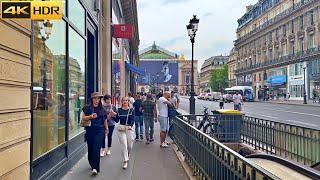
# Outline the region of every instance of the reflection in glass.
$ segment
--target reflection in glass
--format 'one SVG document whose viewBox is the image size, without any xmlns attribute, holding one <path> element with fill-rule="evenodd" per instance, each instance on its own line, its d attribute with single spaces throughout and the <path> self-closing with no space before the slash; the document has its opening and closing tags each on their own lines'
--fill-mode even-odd
<svg viewBox="0 0 320 180">
<path fill-rule="evenodd" d="M 33 59 L 33 77 L 32 81 L 33 85 L 33 108 L 33 131 L 34 135 L 33 144 L 33 157 L 34 159 L 42 155 L 65 141 L 65 91 L 66 83 L 65 68 L 66 58 L 65 54 L 66 50 L 66 35 L 65 31 L 66 27 L 66 22 L 59 20 L 61 21 L 34 21 Z"/>
<path fill-rule="evenodd" d="M 81 109 L 85 104 L 85 40 L 76 32 L 69 26 L 69 139 L 70 139 L 78 134 L 84 130 L 80 125 L 80 119 Z"/>
<path fill-rule="evenodd" d="M 68 3 L 68 14 L 69 18 L 74 25 L 84 34 L 85 28 L 85 10 L 81 4 L 80 4 L 78 0 L 69 0 Z"/>
</svg>

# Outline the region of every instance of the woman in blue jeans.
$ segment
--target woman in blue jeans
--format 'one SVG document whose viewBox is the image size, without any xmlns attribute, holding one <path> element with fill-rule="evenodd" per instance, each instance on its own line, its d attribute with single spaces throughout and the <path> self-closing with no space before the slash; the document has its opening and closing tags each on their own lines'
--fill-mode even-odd
<svg viewBox="0 0 320 180">
<path fill-rule="evenodd" d="M 101 100 L 102 96 L 97 92 L 95 92 L 91 94 L 90 104 L 83 107 L 82 121 L 86 121 L 86 124 L 88 124 L 85 128 L 86 131 L 85 138 L 87 142 L 88 152 L 88 160 L 91 167 L 92 173 L 92 175 L 96 175 L 99 173 L 100 169 L 100 150 L 102 143 L 103 138 L 104 140 L 105 134 L 105 121 L 107 117 L 105 111 L 102 106 Z"/>
<path fill-rule="evenodd" d="M 104 103 L 103 107 L 105 110 L 107 115 L 108 129 L 107 140 L 108 138 L 108 148 L 106 151 L 105 142 L 105 138 L 103 138 L 102 143 L 102 148 L 100 154 L 100 156 L 110 155 L 111 154 L 112 138 L 113 133 L 116 122 L 114 120 L 117 114 L 117 110 L 115 106 L 112 104 L 111 103 L 111 96 L 107 94 L 103 96 Z"/>
</svg>

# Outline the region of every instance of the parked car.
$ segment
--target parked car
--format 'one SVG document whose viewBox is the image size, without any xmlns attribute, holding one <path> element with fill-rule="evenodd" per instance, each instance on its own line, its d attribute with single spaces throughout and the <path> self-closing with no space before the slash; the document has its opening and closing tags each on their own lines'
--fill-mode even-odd
<svg viewBox="0 0 320 180">
<path fill-rule="evenodd" d="M 211 95 L 212 95 L 210 100 L 214 101 L 218 101 L 220 99 L 221 95 L 221 93 L 219 92 L 212 92 Z"/>
<path fill-rule="evenodd" d="M 226 104 L 228 102 L 230 102 L 228 103 L 233 102 L 233 95 L 231 94 L 223 94 L 223 98 Z"/>
<path fill-rule="evenodd" d="M 212 97 L 211 93 L 207 93 L 204 98 L 204 100 L 211 100 L 212 98 Z"/>
<path fill-rule="evenodd" d="M 199 94 L 198 99 L 203 100 L 205 96 L 205 93 L 200 93 L 200 96 Z"/>
</svg>

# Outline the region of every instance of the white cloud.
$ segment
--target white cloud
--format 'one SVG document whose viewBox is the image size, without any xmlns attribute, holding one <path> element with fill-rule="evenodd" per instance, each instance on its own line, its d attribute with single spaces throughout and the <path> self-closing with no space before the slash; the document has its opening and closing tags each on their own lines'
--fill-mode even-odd
<svg viewBox="0 0 320 180">
<path fill-rule="evenodd" d="M 233 46 L 233 42 L 236 37 L 237 20 L 245 13 L 247 4 L 255 4 L 258 0 L 151 0 L 138 0 L 139 35 L 141 43 L 140 48 L 141 50 L 152 44 L 154 40 L 160 46 L 178 54 L 185 54 L 187 58 L 191 59 L 191 44 L 187 33 L 186 26 L 194 13 L 200 19 L 199 28 L 195 40 L 195 59 L 199 59 L 199 68 L 204 60 L 212 56 L 223 54 L 225 55 L 229 53 Z"/>
</svg>

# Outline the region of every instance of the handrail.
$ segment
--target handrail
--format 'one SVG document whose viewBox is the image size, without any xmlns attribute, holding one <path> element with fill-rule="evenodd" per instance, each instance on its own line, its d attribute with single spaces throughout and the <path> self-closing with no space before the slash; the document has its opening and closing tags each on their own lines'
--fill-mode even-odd
<svg viewBox="0 0 320 180">
<path fill-rule="evenodd" d="M 309 128 L 297 125 L 279 122 L 257 118 L 246 116 L 244 116 L 241 131 L 241 138 L 242 142 L 252 146 L 256 149 L 262 150 L 267 153 L 277 155 L 309 166 L 315 163 L 320 161 L 320 129 L 314 128 Z"/>
<path fill-rule="evenodd" d="M 194 175 L 197 175 L 199 179 L 230 179 L 234 178 L 241 179 L 281 179 L 257 165 L 251 162 L 223 144 L 197 129 L 180 118 L 176 117 L 173 121 L 171 132 L 172 137 L 179 149 L 185 156 L 187 163 L 192 167 L 194 171 Z"/>
</svg>

